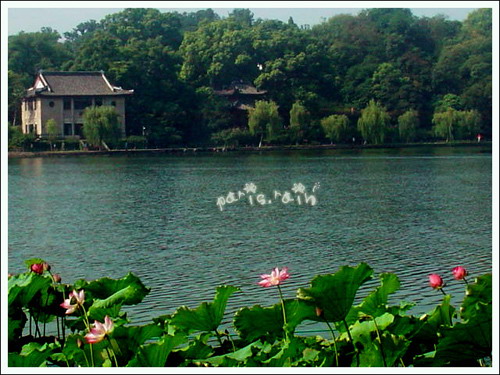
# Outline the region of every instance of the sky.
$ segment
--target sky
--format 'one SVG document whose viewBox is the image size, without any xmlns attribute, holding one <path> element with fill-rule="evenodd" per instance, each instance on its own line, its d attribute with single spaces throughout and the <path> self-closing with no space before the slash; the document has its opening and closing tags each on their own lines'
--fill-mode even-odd
<svg viewBox="0 0 500 375">
<path fill-rule="evenodd" d="M 299 25 L 307 24 L 311 26 L 318 24 L 337 14 L 350 14 L 355 15 L 362 9 L 373 7 L 401 7 L 410 8 L 415 16 L 433 16 L 439 14 L 445 15 L 451 20 L 463 21 L 471 11 L 478 8 L 463 7 L 473 2 L 351 2 L 334 2 L 330 1 L 308 2 L 254 2 L 211 2 L 192 2 L 188 1 L 168 2 L 115 2 L 109 1 L 104 3 L 108 7 L 112 4 L 118 4 L 128 7 L 150 7 L 157 8 L 163 11 L 194 12 L 201 9 L 211 8 L 222 17 L 226 17 L 234 8 L 230 8 L 231 4 L 237 8 L 249 8 L 254 14 L 254 19 L 277 19 L 286 22 L 289 17 L 293 17 L 295 23 Z M 118 12 L 125 8 L 107 8 L 99 7 L 100 2 L 74 2 L 62 3 L 71 7 L 61 8 L 61 2 L 14 2 L 8 2 L 8 35 L 14 35 L 21 31 L 30 32 L 38 31 L 43 27 L 50 27 L 61 34 L 71 30 L 79 24 L 92 19 L 99 21 L 107 15 Z M 475 5 L 482 2 L 474 2 Z M 454 7 L 450 8 L 451 3 Z"/>
</svg>

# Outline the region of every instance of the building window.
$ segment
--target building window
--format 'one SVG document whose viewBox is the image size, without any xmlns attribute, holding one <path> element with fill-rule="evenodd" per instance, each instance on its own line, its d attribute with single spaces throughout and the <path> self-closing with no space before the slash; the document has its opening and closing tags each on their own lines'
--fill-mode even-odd
<svg viewBox="0 0 500 375">
<path fill-rule="evenodd" d="M 95 106 L 101 106 L 103 105 L 103 101 L 102 98 L 95 98 Z"/>
<path fill-rule="evenodd" d="M 111 105 L 115 107 L 116 107 L 116 102 L 115 101 L 111 101 Z"/>
<path fill-rule="evenodd" d="M 64 135 L 67 136 L 73 135 L 72 132 L 72 124 L 70 123 L 64 123 Z"/>
<path fill-rule="evenodd" d="M 63 104 L 63 109 L 66 110 L 71 110 L 71 99 L 64 99 Z"/>
<path fill-rule="evenodd" d="M 49 104 L 49 105 L 52 109 L 55 105 L 54 101 L 50 101 Z"/>
<path fill-rule="evenodd" d="M 85 98 L 83 99 L 75 99 L 74 102 L 74 109 L 77 110 L 82 110 L 93 105 L 91 99 Z"/>
<path fill-rule="evenodd" d="M 81 137 L 83 136 L 83 125 L 82 123 L 79 123 L 75 124 L 75 135 L 77 135 Z"/>
</svg>

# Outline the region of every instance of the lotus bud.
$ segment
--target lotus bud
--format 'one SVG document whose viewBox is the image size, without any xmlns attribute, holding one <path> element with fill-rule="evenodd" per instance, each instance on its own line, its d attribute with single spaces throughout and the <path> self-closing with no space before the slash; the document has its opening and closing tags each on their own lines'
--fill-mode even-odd
<svg viewBox="0 0 500 375">
<path fill-rule="evenodd" d="M 465 278 L 468 274 L 467 270 L 464 267 L 458 266 L 452 269 L 453 277 L 457 280 L 461 280 Z"/>
<path fill-rule="evenodd" d="M 36 264 L 32 264 L 30 268 L 32 272 L 39 274 L 42 274 L 44 270 L 44 267 L 42 263 L 38 263 Z"/>
<path fill-rule="evenodd" d="M 440 276 L 436 274 L 432 274 L 430 275 L 429 276 L 429 284 L 432 288 L 437 289 L 439 289 L 443 287 L 444 286 L 444 282 Z"/>
</svg>

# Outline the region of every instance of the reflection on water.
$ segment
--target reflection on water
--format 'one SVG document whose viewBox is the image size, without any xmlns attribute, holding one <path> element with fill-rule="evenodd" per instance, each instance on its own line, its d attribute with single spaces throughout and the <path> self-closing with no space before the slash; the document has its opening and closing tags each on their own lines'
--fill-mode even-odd
<svg viewBox="0 0 500 375">
<path fill-rule="evenodd" d="M 9 160 L 9 272 L 23 272 L 23 261 L 33 256 L 48 260 L 67 283 L 79 278 L 122 277 L 131 270 L 152 290 L 143 303 L 128 310 L 134 322 L 145 322 L 153 316 L 170 313 L 183 303 L 194 308 L 199 302 L 212 299 L 216 286 L 223 284 L 238 285 L 242 290 L 229 301 L 228 316 L 242 305 L 271 304 L 277 301 L 276 292 L 257 286 L 260 273 L 267 273 L 275 266 L 289 266 L 291 277 L 284 286 L 285 297 L 293 297 L 298 287 L 306 286 L 315 274 L 334 272 L 341 266 L 366 262 L 375 269 L 375 277 L 359 294 L 378 284 L 378 272 L 395 272 L 401 279 L 401 289 L 392 298 L 416 302 L 415 313 L 424 313 L 441 299 L 441 295 L 427 286 L 427 275 L 434 272 L 442 274 L 456 304 L 463 298 L 463 286 L 451 279 L 451 269 L 458 264 L 468 268 L 472 277 L 491 271 L 492 235 L 491 220 L 491 153 L 476 149 L 442 148 L 422 149 L 357 150 L 301 152 L 232 153 L 204 155 L 122 157 L 81 157 L 18 159 Z M 221 212 L 216 205 L 217 197 L 243 188 L 247 182 L 254 182 L 260 191 L 271 197 L 274 190 L 290 191 L 294 183 L 303 183 L 309 191 L 319 181 L 318 205 L 277 204 L 251 205 L 244 201 L 229 205 Z"/>
</svg>

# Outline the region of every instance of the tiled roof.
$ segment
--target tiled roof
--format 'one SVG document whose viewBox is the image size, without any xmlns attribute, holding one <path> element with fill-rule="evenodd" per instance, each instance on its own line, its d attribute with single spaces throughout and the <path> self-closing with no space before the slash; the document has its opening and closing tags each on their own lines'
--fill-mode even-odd
<svg viewBox="0 0 500 375">
<path fill-rule="evenodd" d="M 27 96 L 35 96 L 39 95 L 46 96 L 93 96 L 98 95 L 102 96 L 115 95 L 128 95 L 133 93 L 133 90 L 125 90 L 120 87 L 115 87 L 108 82 L 103 72 L 40 72 L 37 78 L 40 77 L 44 87 L 33 88 L 27 89 Z"/>
<path fill-rule="evenodd" d="M 239 82 L 235 81 L 232 82 L 230 87 L 222 90 L 217 90 L 213 91 L 218 95 L 229 96 L 236 94 L 251 95 L 262 95 L 268 92 L 264 90 L 259 90 L 254 86 L 248 83 L 244 82 Z"/>
</svg>

